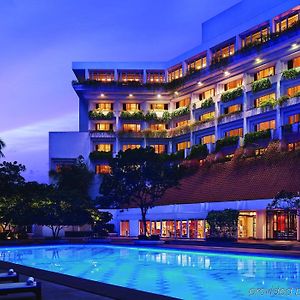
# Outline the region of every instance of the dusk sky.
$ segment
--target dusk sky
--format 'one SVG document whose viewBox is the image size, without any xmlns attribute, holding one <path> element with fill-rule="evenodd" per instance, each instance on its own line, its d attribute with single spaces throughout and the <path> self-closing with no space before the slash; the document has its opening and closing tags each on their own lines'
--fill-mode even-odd
<svg viewBox="0 0 300 300">
<path fill-rule="evenodd" d="M 0 3 L 0 27 L 1 37 L 0 60 L 1 103 L 0 126 L 0 136 L 8 146 L 4 150 L 6 160 L 17 160 L 27 166 L 26 179 L 47 182 L 48 176 L 48 131 L 78 131 L 78 99 L 70 84 L 74 77 L 71 67 L 72 61 L 163 61 L 168 60 L 200 44 L 201 40 L 201 23 L 234 4 L 240 0 L 117 0 L 2 0 Z"/>
</svg>

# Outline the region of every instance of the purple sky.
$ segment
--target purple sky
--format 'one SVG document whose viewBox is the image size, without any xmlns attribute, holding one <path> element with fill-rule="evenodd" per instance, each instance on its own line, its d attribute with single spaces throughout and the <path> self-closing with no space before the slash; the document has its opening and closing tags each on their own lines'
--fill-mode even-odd
<svg viewBox="0 0 300 300">
<path fill-rule="evenodd" d="M 17 160 L 27 166 L 26 179 L 47 182 L 48 162 L 48 131 L 64 131 L 77 130 L 78 99 L 72 89 L 71 82 L 74 77 L 71 68 L 72 61 L 161 61 L 168 60 L 196 46 L 201 43 L 201 23 L 239 1 L 238 0 L 109 0 L 6 0 L 0 2 L 0 26 L 1 30 L 0 65 L 1 99 L 0 122 L 0 137 L 8 144 L 4 150 L 7 160 Z"/>
</svg>

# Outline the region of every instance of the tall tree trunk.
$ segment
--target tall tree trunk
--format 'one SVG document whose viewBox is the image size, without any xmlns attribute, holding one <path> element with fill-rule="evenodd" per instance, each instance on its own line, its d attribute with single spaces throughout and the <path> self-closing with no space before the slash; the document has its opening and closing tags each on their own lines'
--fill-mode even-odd
<svg viewBox="0 0 300 300">
<path fill-rule="evenodd" d="M 147 235 L 147 226 L 146 219 L 147 209 L 145 208 L 141 208 L 142 219 L 143 227 L 143 234 L 146 235 Z"/>
</svg>

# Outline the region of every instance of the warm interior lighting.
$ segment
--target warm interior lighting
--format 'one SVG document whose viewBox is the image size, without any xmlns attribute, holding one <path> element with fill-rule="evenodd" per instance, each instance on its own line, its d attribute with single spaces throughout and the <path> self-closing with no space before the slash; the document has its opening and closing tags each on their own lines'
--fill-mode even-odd
<svg viewBox="0 0 300 300">
<path fill-rule="evenodd" d="M 224 71 L 224 75 L 227 76 L 231 75 L 230 74 L 230 72 L 226 71 Z"/>
</svg>

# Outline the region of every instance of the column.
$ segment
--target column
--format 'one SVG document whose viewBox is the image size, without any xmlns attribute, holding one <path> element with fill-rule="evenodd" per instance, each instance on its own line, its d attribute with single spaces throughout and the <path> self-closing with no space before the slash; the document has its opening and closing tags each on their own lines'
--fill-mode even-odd
<svg viewBox="0 0 300 300">
<path fill-rule="evenodd" d="M 246 74 L 243 74 L 243 83 L 242 83 L 244 87 L 243 98 L 243 136 L 248 133 L 248 129 L 247 122 L 246 112 L 248 108 L 247 97 L 247 89 L 246 89 L 248 82 L 248 74 L 244 73 Z"/>
<path fill-rule="evenodd" d="M 143 82 L 144 84 L 147 83 L 147 74 L 145 68 L 143 71 Z"/>
<path fill-rule="evenodd" d="M 218 126 L 219 109 L 219 102 L 217 98 L 218 97 L 214 97 L 215 105 L 215 141 L 217 141 L 219 139 Z"/>
<path fill-rule="evenodd" d="M 182 72 L 183 76 L 186 76 L 187 74 L 187 63 L 184 61 L 183 60 L 182 67 Z"/>
<path fill-rule="evenodd" d="M 299 213 L 300 213 L 298 210 L 297 219 L 297 241 L 300 241 L 300 217 Z"/>
<path fill-rule="evenodd" d="M 281 80 L 282 64 L 280 60 L 276 62 L 275 70 L 277 75 L 276 76 L 276 97 L 277 99 L 280 98 L 281 94 L 281 83 L 280 78 Z M 276 129 L 278 138 L 280 139 L 282 138 L 281 125 L 280 111 L 280 107 L 281 106 L 277 105 L 276 110 Z"/>
<path fill-rule="evenodd" d="M 207 66 L 210 66 L 212 59 L 212 52 L 210 48 L 208 51 L 207 49 Z"/>
<path fill-rule="evenodd" d="M 168 144 L 168 154 L 171 154 L 173 151 L 172 141 L 169 141 Z"/>
<path fill-rule="evenodd" d="M 114 81 L 117 82 L 118 80 L 118 70 L 116 69 L 114 69 Z"/>
<path fill-rule="evenodd" d="M 235 45 L 235 52 L 241 49 L 242 47 L 242 41 L 239 35 L 236 36 Z"/>
<path fill-rule="evenodd" d="M 259 210 L 261 211 L 256 211 L 256 238 L 259 239 L 266 239 L 266 211 L 264 210 Z"/>
<path fill-rule="evenodd" d="M 187 226 L 186 224 L 187 230 L 187 238 L 189 239 L 190 238 L 189 233 L 189 221 L 187 218 L 186 222 L 187 220 Z"/>
<path fill-rule="evenodd" d="M 85 80 L 88 80 L 89 78 L 89 70 L 87 69 L 85 69 Z"/>
</svg>

